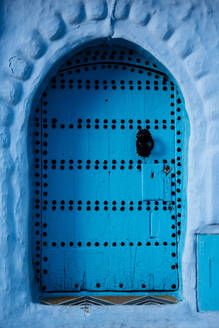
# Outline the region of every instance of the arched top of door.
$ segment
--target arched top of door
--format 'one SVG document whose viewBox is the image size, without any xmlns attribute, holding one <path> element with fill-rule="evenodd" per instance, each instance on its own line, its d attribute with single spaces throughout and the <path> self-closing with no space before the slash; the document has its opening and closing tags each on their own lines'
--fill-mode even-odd
<svg viewBox="0 0 219 328">
<path fill-rule="evenodd" d="M 119 39 L 101 39 L 88 43 L 76 50 L 65 58 L 64 63 L 58 69 L 58 76 L 63 77 L 63 72 L 68 72 L 69 75 L 76 73 L 76 75 L 81 72 L 91 70 L 95 71 L 97 66 L 101 65 L 101 68 L 107 70 L 111 69 L 120 70 L 127 70 L 140 76 L 142 76 L 154 74 L 156 78 L 162 78 L 164 82 L 168 80 L 173 85 L 178 86 L 174 78 L 166 68 L 153 56 L 147 51 L 133 43 L 123 39 L 117 38 Z M 61 62 L 63 63 L 62 58 Z"/>
</svg>

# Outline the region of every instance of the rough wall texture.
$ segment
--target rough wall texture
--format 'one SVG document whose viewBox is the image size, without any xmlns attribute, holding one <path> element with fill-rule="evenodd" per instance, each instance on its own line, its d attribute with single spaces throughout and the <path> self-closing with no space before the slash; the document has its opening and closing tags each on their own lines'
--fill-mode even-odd
<svg viewBox="0 0 219 328">
<path fill-rule="evenodd" d="M 170 327 L 218 327 L 219 313 L 198 313 L 196 309 L 195 232 L 206 225 L 219 222 L 219 208 L 217 196 L 219 192 L 219 186 L 217 169 L 219 165 L 219 85 L 217 79 L 219 72 L 219 0 L 213 0 L 80 0 L 52 0 L 42 1 L 20 0 L 6 0 L 1 2 L 0 19 L 0 56 L 1 60 L 0 75 L 1 82 L 0 93 L 0 167 L 1 177 L 0 182 L 1 216 L 0 243 L 1 255 L 0 278 L 1 283 L 0 302 L 0 327 L 66 327 L 84 327 L 88 328 L 117 327 Z M 27 126 L 32 101 L 48 71 L 59 59 L 77 46 L 100 37 L 124 38 L 137 44 L 150 52 L 167 67 L 176 79 L 183 93 L 190 121 L 191 133 L 189 147 L 189 160 L 187 200 L 188 204 L 187 227 L 185 246 L 183 252 L 183 301 L 175 305 L 138 307 L 126 306 L 80 308 L 76 307 L 48 307 L 32 302 L 30 285 L 28 205 L 29 201 L 27 139 Z"/>
</svg>

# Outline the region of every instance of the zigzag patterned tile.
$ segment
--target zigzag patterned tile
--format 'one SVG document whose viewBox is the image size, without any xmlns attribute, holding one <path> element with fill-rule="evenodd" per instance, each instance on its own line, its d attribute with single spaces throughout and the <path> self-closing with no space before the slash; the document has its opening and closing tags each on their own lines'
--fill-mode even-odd
<svg viewBox="0 0 219 328">
<path fill-rule="evenodd" d="M 114 305 L 118 304 L 127 305 L 151 305 L 172 304 L 177 303 L 177 299 L 174 297 L 166 295 L 160 296 L 143 296 L 139 297 L 133 296 L 101 296 L 97 297 L 85 296 L 79 297 L 81 296 L 76 296 L 49 298 L 41 300 L 41 304 L 52 305 Z"/>
</svg>

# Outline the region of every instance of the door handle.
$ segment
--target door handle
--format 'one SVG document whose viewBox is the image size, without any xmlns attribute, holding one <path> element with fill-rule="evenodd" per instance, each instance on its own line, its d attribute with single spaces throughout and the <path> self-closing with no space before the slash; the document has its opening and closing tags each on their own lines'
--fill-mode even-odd
<svg viewBox="0 0 219 328">
<path fill-rule="evenodd" d="M 140 129 L 137 134 L 136 137 L 136 150 L 139 156 L 144 157 L 148 157 L 150 154 L 154 146 L 154 142 L 152 137 L 150 133 L 147 129 Z"/>
</svg>

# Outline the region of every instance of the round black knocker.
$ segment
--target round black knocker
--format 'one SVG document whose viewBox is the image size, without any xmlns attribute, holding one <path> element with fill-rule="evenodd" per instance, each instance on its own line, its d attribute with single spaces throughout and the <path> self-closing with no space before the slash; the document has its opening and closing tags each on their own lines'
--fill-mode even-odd
<svg viewBox="0 0 219 328">
<path fill-rule="evenodd" d="M 154 146 L 154 142 L 151 135 L 149 131 L 145 129 L 140 129 L 137 134 L 136 137 L 136 149 L 139 156 L 144 157 L 148 157 L 150 154 Z"/>
</svg>

